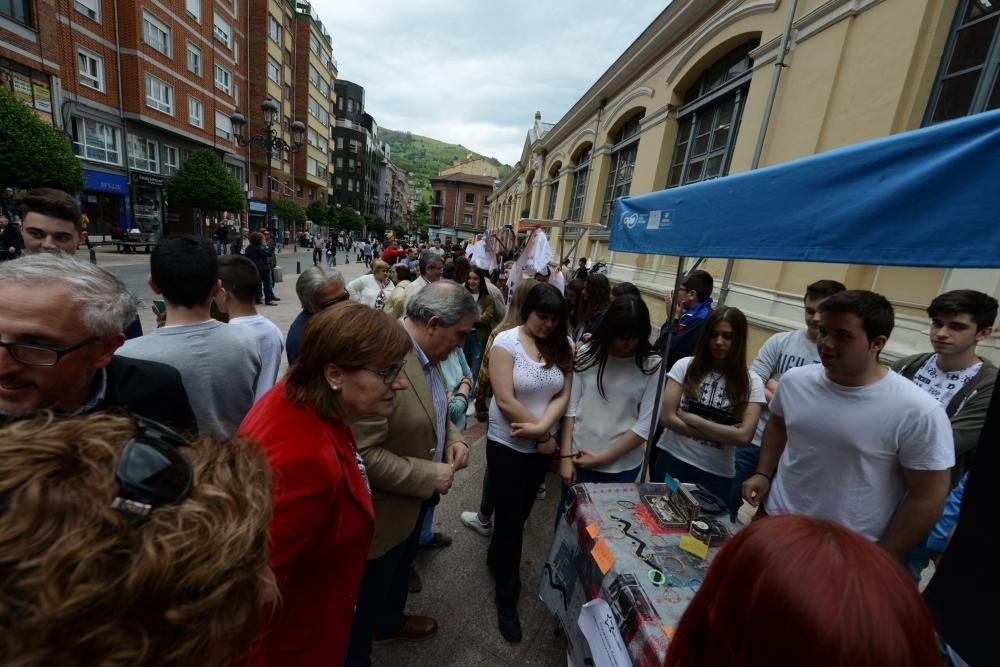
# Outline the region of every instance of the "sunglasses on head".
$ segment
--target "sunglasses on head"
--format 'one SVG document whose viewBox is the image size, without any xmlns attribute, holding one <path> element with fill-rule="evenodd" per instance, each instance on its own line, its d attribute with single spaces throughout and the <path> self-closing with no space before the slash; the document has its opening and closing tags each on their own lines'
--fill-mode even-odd
<svg viewBox="0 0 1000 667">
<path fill-rule="evenodd" d="M 126 444 L 119 456 L 114 475 L 119 486 L 119 492 L 112 503 L 113 508 L 129 515 L 134 521 L 143 522 L 155 507 L 182 502 L 190 493 L 193 483 L 193 470 L 190 462 L 180 451 L 181 447 L 187 446 L 187 441 L 173 430 L 154 421 L 134 416 L 134 421 L 138 431 Z"/>
</svg>

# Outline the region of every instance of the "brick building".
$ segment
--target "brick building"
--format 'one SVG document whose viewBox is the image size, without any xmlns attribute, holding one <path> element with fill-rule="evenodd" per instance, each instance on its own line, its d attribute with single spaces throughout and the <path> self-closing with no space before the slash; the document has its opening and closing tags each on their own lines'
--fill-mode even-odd
<svg viewBox="0 0 1000 667">
<path fill-rule="evenodd" d="M 329 177 L 330 167 L 328 153 L 335 81 L 337 72 L 332 52 L 332 40 L 310 3 L 303 0 L 249 0 L 251 16 L 249 70 L 250 87 L 249 132 L 259 132 L 264 125 L 261 103 L 268 99 L 278 102 L 280 107 L 279 118 L 275 128 L 281 138 L 292 144 L 291 123 L 301 120 L 306 126 L 305 142 L 297 153 L 274 155 L 272 159 L 272 199 L 287 198 L 305 207 L 313 200 L 327 200 L 330 188 Z M 266 155 L 262 149 L 254 148 L 249 152 L 250 164 L 249 194 L 251 222 L 263 222 L 268 193 L 266 179 Z"/>
<path fill-rule="evenodd" d="M 446 174 L 430 178 L 432 193 L 431 206 L 431 236 L 450 236 L 459 239 L 467 239 L 486 230 L 489 207 L 487 198 L 492 194 L 495 180 L 492 176 L 484 176 L 461 173 Z"/>
</svg>

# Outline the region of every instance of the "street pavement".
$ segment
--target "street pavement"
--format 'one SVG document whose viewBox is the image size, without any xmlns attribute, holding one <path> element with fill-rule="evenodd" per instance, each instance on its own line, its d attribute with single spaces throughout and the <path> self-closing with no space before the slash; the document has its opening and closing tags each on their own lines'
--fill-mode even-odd
<svg viewBox="0 0 1000 667">
<path fill-rule="evenodd" d="M 453 545 L 442 549 L 420 549 L 416 566 L 423 580 L 423 591 L 410 595 L 407 612 L 436 617 L 440 627 L 436 637 L 417 643 L 400 642 L 375 646 L 373 661 L 376 665 L 416 667 L 499 665 L 524 667 L 566 665 L 565 640 L 554 635 L 554 621 L 537 596 L 537 587 L 552 538 L 554 516 L 560 484 L 557 474 L 547 474 L 547 498 L 537 501 L 526 527 L 521 572 L 523 584 L 519 608 L 524 636 L 522 643 L 511 646 L 498 635 L 493 597 L 493 583 L 484 562 L 489 541 L 461 525 L 460 512 L 478 509 L 485 466 L 485 427 L 470 416 L 470 426 L 465 435 L 472 449 L 469 468 L 458 473 L 451 492 L 443 497 L 435 512 L 434 529 L 454 537 Z M 144 332 L 156 327 L 150 307 L 155 296 L 146 283 L 149 270 L 148 254 L 121 254 L 102 247 L 96 253 L 98 265 L 117 275 L 144 303 L 141 316 Z M 296 270 L 311 266 L 312 250 L 288 248 L 277 255 L 285 280 L 276 285 L 275 292 L 281 300 L 278 306 L 259 306 L 259 310 L 285 333 L 301 309 L 295 293 Z M 364 266 L 353 261 L 345 266 L 342 252 L 338 257 L 338 267 L 348 281 L 364 273 Z M 86 261 L 87 252 L 84 247 L 77 256 Z"/>
</svg>

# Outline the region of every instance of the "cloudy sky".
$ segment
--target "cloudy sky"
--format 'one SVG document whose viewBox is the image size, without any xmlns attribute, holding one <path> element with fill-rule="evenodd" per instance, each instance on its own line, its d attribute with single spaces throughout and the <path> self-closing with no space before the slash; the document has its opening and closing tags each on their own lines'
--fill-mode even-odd
<svg viewBox="0 0 1000 667">
<path fill-rule="evenodd" d="M 330 34 L 341 77 L 366 88 L 366 108 L 380 126 L 458 143 L 512 165 L 519 159 L 523 141 L 537 109 L 545 122 L 556 122 L 665 7 L 670 0 L 619 0 L 614 3 L 590 0 L 362 0 L 312 0 Z"/>
</svg>

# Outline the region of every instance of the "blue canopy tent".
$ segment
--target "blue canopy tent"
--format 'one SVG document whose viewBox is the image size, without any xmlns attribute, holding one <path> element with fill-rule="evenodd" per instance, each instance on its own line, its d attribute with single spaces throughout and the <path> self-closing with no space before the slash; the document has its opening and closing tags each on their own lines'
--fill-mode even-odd
<svg viewBox="0 0 1000 667">
<path fill-rule="evenodd" d="M 996 110 L 917 130 L 861 143 L 774 166 L 616 201 L 611 227 L 610 250 L 625 252 L 705 257 L 961 268 L 1000 268 L 1000 110 Z"/>
<path fill-rule="evenodd" d="M 684 256 L 961 268 L 1000 268 L 1000 188 L 997 183 L 997 167 L 1000 163 L 1000 109 L 925 128 L 865 142 L 773 166 L 638 196 L 618 198 L 614 206 L 609 247 L 613 251 L 678 256 L 678 282 Z M 673 312 L 667 330 L 673 331 Z"/>
</svg>

